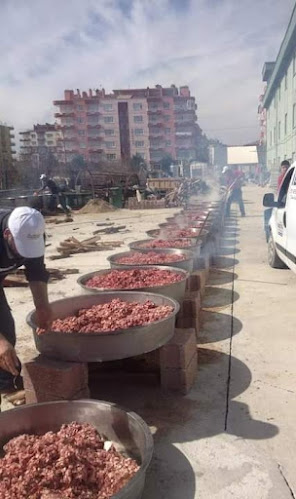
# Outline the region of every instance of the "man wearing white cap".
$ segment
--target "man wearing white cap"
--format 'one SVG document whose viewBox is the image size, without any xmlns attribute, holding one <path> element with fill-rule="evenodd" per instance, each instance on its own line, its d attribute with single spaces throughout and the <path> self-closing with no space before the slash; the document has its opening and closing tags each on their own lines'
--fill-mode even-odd
<svg viewBox="0 0 296 499">
<path fill-rule="evenodd" d="M 48 299 L 47 289 L 48 275 L 44 263 L 45 241 L 45 223 L 41 213 L 29 207 L 18 207 L 11 212 L 5 211 L 0 211 L 0 393 L 15 390 L 22 388 L 22 381 L 20 377 L 20 363 L 16 355 L 14 347 L 16 342 L 14 322 L 2 285 L 3 278 L 10 272 L 23 265 L 25 266 L 25 271 L 30 287 L 36 309 L 37 322 L 39 327 L 48 329 L 52 321 L 52 314 Z"/>
</svg>

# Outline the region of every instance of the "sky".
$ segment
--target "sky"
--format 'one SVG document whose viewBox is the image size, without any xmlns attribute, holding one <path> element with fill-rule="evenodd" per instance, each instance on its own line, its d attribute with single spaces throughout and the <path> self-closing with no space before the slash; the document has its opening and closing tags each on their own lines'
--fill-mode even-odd
<svg viewBox="0 0 296 499">
<path fill-rule="evenodd" d="M 198 105 L 198 122 L 208 136 L 233 145 L 247 143 L 257 139 L 259 134 L 257 115 L 258 99 L 263 87 L 261 79 L 262 68 L 265 61 L 275 60 L 293 8 L 295 0 L 53 0 L 0 0 L 0 121 L 14 126 L 17 131 L 32 127 L 35 123 L 53 122 L 55 109 L 52 103 L 54 99 L 62 99 L 64 89 L 76 89 L 85 90 L 103 87 L 109 92 L 116 88 L 152 87 L 156 84 L 169 85 L 189 85 Z"/>
</svg>

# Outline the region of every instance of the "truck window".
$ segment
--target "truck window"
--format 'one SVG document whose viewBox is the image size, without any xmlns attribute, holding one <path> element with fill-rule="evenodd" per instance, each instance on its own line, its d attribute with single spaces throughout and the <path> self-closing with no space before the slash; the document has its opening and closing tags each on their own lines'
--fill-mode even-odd
<svg viewBox="0 0 296 499">
<path fill-rule="evenodd" d="M 291 168 L 287 173 L 282 184 L 279 194 L 278 199 L 279 207 L 281 208 L 285 207 L 287 198 L 287 195 L 291 179 L 294 173 L 294 168 Z"/>
</svg>

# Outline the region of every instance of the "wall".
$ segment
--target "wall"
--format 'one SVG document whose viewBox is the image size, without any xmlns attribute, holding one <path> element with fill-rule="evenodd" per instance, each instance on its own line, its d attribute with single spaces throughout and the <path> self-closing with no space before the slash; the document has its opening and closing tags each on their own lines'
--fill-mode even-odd
<svg viewBox="0 0 296 499">
<path fill-rule="evenodd" d="M 285 86 L 285 74 L 283 74 L 272 100 L 267 110 L 267 147 L 266 151 L 267 167 L 271 172 L 271 182 L 272 186 L 276 185 L 276 181 L 279 174 L 280 162 L 285 159 L 292 161 L 296 161 L 296 60 L 292 57 L 287 72 L 286 89 Z M 287 125 L 285 131 L 285 115 L 287 115 Z M 293 121 L 293 107 L 295 104 L 294 113 L 294 124 Z"/>
</svg>

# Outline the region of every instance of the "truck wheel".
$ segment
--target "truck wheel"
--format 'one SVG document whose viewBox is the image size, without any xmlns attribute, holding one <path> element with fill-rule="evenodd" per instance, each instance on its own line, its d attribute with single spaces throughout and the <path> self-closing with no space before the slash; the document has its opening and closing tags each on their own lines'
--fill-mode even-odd
<svg viewBox="0 0 296 499">
<path fill-rule="evenodd" d="M 268 261 L 269 265 L 273 268 L 282 269 L 287 267 L 283 261 L 282 261 L 278 255 L 272 235 L 270 233 L 268 243 Z"/>
</svg>

